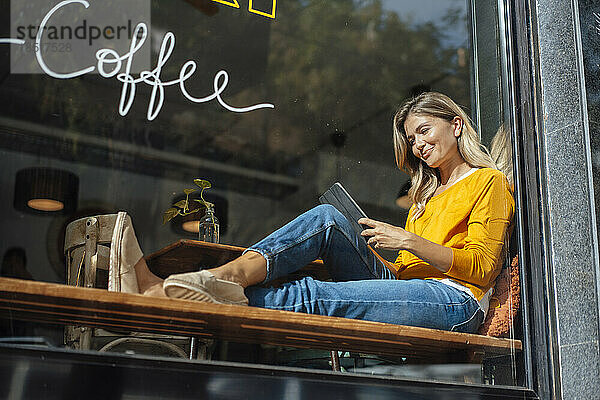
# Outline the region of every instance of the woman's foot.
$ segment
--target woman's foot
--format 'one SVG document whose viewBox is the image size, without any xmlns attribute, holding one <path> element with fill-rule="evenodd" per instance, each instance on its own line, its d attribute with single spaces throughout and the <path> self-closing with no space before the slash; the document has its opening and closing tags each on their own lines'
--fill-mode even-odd
<svg viewBox="0 0 600 400">
<path fill-rule="evenodd" d="M 162 289 L 163 279 L 162 279 L 155 275 L 150 271 L 144 258 L 142 257 L 134 266 L 135 273 L 137 280 L 137 284 L 139 288 L 139 293 L 146 295 L 153 296 L 159 296 L 166 297 Z"/>
<path fill-rule="evenodd" d="M 244 288 L 264 281 L 267 273 L 266 266 L 266 259 L 259 253 L 250 251 L 222 266 L 212 269 L 189 273 L 172 275 L 165 280 L 163 287 L 168 297 L 179 298 L 223 304 L 232 304 L 243 305 L 248 304 L 248 300 L 244 294 Z"/>
<path fill-rule="evenodd" d="M 146 296 L 161 297 L 167 297 L 165 292 L 163 288 L 163 280 L 160 280 L 160 282 L 153 285 L 149 287 L 143 291 L 140 293 Z"/>
<path fill-rule="evenodd" d="M 248 305 L 248 300 L 244 293 L 244 288 L 239 284 L 229 281 L 216 278 L 209 270 L 204 270 L 200 271 L 173 275 L 165 279 L 163 286 L 165 292 L 168 297 L 221 304 L 244 305 Z"/>
<path fill-rule="evenodd" d="M 267 263 L 265 258 L 260 253 L 252 251 L 248 251 L 239 257 L 221 266 L 209 270 L 216 278 L 236 283 L 240 285 L 244 288 L 263 282 L 266 278 L 267 272 Z"/>
</svg>

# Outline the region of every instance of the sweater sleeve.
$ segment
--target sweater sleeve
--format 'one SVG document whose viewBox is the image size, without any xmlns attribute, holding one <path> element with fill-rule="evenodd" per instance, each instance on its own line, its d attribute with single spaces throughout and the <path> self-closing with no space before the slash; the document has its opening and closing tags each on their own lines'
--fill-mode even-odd
<svg viewBox="0 0 600 400">
<path fill-rule="evenodd" d="M 471 212 L 468 222 L 468 230 L 464 248 L 452 248 L 453 254 L 452 265 L 445 275 L 482 287 L 487 287 L 496 278 L 505 238 L 514 212 L 514 201 L 506 179 L 502 174 L 495 174 L 486 184 L 478 198 Z"/>
</svg>

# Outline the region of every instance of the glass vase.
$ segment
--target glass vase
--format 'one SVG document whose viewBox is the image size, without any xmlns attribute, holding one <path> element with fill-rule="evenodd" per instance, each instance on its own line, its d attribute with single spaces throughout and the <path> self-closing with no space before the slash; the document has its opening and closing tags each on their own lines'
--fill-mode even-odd
<svg viewBox="0 0 600 400">
<path fill-rule="evenodd" d="M 219 235 L 219 222 L 214 212 L 214 206 L 208 206 L 204 215 L 199 222 L 199 240 L 207 242 L 215 243 L 219 243 L 220 236 Z"/>
</svg>

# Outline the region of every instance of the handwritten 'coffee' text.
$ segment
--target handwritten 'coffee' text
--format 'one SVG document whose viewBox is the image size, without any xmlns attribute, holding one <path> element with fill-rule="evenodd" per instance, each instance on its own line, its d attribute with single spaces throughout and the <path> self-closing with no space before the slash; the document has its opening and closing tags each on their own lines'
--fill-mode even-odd
<svg viewBox="0 0 600 400">
<path fill-rule="evenodd" d="M 36 58 L 40 67 L 47 75 L 59 79 L 71 79 L 91 72 L 96 69 L 103 78 L 110 78 L 114 77 L 122 83 L 119 105 L 119 114 L 124 117 L 130 110 L 136 95 L 136 85 L 142 82 L 152 87 L 147 113 L 147 118 L 150 122 L 157 117 L 164 103 L 164 87 L 178 85 L 181 92 L 189 101 L 196 103 L 205 103 L 216 99 L 219 104 L 229 111 L 239 113 L 248 112 L 264 108 L 274 108 L 273 104 L 263 103 L 245 107 L 235 107 L 226 103 L 221 96 L 229 83 L 229 75 L 224 69 L 215 74 L 213 82 L 213 93 L 204 97 L 195 97 L 189 93 L 185 86 L 185 82 L 195 73 L 197 66 L 195 61 L 189 60 L 181 67 L 178 79 L 162 81 L 160 76 L 163 68 L 171 55 L 175 46 L 175 36 L 172 32 L 168 32 L 164 35 L 158 57 L 156 67 L 152 70 L 141 71 L 138 78 L 131 75 L 131 69 L 134 55 L 144 44 L 148 35 L 148 29 L 146 24 L 141 22 L 136 25 L 131 41 L 129 51 L 121 56 L 116 51 L 108 48 L 102 48 L 96 52 L 96 66 L 90 66 L 74 72 L 64 73 L 54 71 L 47 66 L 40 50 L 44 28 L 54 13 L 61 8 L 72 3 L 79 3 L 88 9 L 89 3 L 84 0 L 66 0 L 59 3 L 46 14 L 41 23 L 36 36 L 35 47 Z M 8 38 L 0 38 L 0 43 L 22 45 L 26 42 L 20 39 Z M 123 65 L 125 61 L 125 72 L 119 73 Z"/>
</svg>

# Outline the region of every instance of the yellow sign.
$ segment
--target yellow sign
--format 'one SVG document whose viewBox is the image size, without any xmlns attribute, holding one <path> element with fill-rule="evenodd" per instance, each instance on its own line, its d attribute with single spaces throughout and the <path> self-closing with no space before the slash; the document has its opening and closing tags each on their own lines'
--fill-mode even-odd
<svg viewBox="0 0 600 400">
<path fill-rule="evenodd" d="M 272 8 L 270 13 L 267 13 L 263 11 L 253 9 L 253 0 L 249 0 L 249 12 L 253 13 L 270 18 L 275 19 L 276 5 L 276 0 L 272 0 Z"/>
<path fill-rule="evenodd" d="M 240 6 L 237 0 L 227 1 L 229 0 L 213 0 L 213 1 L 226 5 L 236 8 L 240 8 Z"/>
<path fill-rule="evenodd" d="M 253 0 L 249 0 L 248 11 L 255 14 L 263 16 L 268 18 L 275 19 L 276 9 L 276 0 L 272 0 L 272 6 L 270 12 L 268 12 L 261 10 L 255 9 L 253 5 Z M 211 0 L 234 8 L 240 8 L 239 2 L 236 0 Z"/>
</svg>

